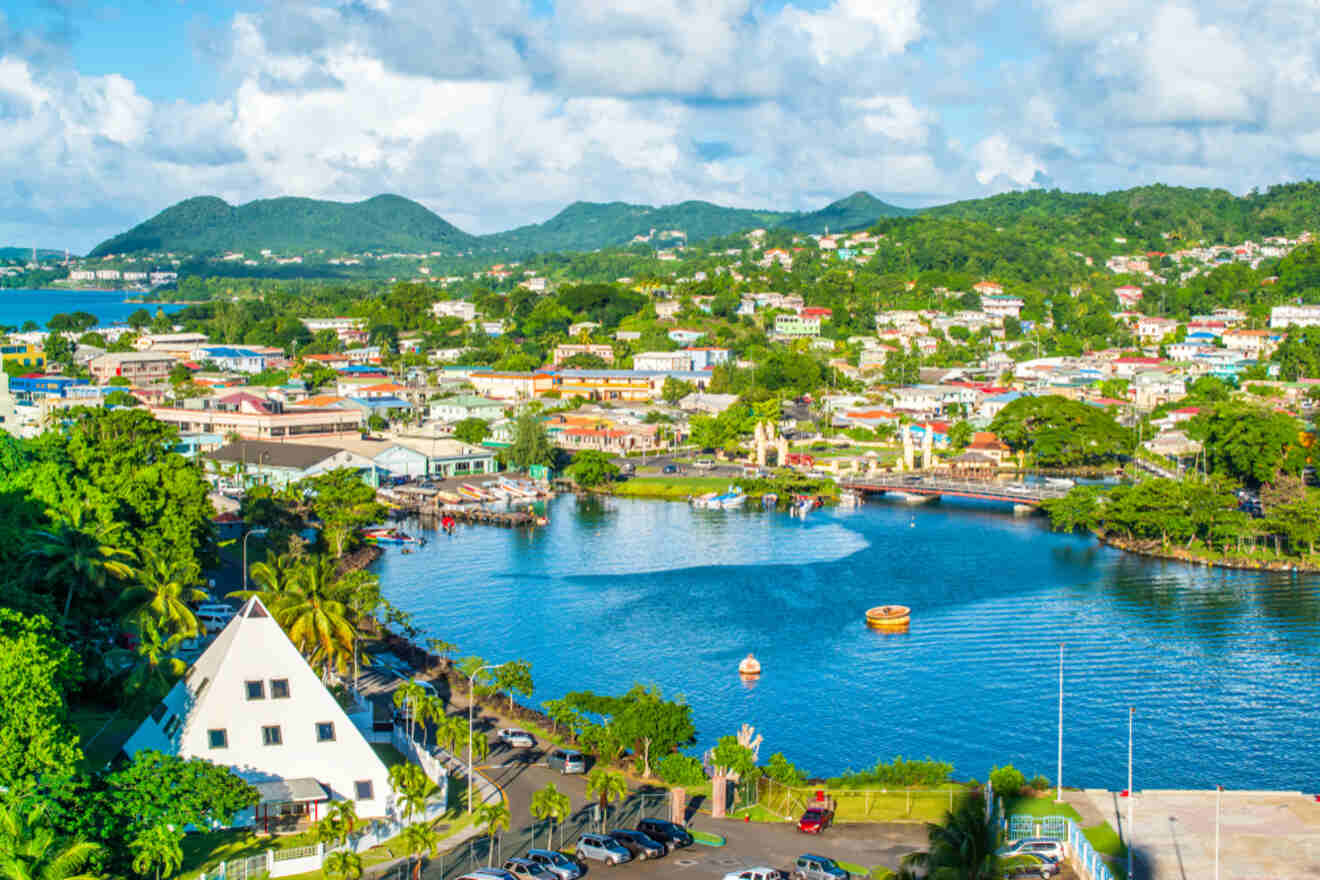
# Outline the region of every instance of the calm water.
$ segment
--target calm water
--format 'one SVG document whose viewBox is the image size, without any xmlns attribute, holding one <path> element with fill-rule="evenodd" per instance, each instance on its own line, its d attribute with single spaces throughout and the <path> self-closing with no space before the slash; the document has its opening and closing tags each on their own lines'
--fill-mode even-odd
<svg viewBox="0 0 1320 880">
<path fill-rule="evenodd" d="M 117 291 L 91 291 L 0 289 L 0 324 L 20 327 L 29 320 L 34 321 L 44 328 L 46 321 L 53 315 L 81 310 L 97 316 L 100 325 L 107 325 L 122 321 L 139 308 L 146 308 L 153 315 L 158 307 L 171 314 L 182 306 L 134 303 L 125 302 L 125 297 L 135 295 Z"/>
<path fill-rule="evenodd" d="M 1144 560 L 1045 530 L 1040 522 L 954 501 L 916 511 L 874 502 L 856 511 L 817 511 L 805 523 L 777 513 L 693 511 L 678 503 L 610 500 L 608 512 L 564 497 L 553 504 L 551 526 L 532 533 L 463 526 L 454 538 L 428 533 L 429 545 L 408 556 L 391 549 L 378 565 L 387 596 L 416 615 L 419 626 L 491 661 L 524 658 L 533 663 L 537 703 L 575 689 L 620 693 L 635 682 L 653 683 L 693 704 L 701 747 L 749 722 L 765 735 L 762 757 L 779 750 L 810 773 L 826 775 L 900 755 L 951 760 L 959 777 L 985 778 L 993 762 L 1055 777 L 1058 644 L 1066 642 L 1064 782 L 1071 785 L 1126 788 L 1127 706 L 1135 706 L 1137 788 L 1210 787 L 1320 789 L 1320 752 L 1311 745 L 1320 715 L 1320 580 L 1207 570 Z M 907 635 L 881 635 L 864 627 L 864 609 L 890 601 L 911 605 L 915 621 Z M 750 650 L 761 660 L 765 673 L 754 686 L 741 683 L 736 662 Z"/>
</svg>

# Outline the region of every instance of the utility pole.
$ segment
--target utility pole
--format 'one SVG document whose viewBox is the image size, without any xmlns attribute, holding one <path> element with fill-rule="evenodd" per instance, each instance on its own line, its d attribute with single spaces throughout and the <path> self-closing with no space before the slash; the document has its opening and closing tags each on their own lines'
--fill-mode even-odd
<svg viewBox="0 0 1320 880">
<path fill-rule="evenodd" d="M 1128 767 L 1128 810 L 1126 836 L 1127 840 L 1127 873 L 1129 880 L 1135 880 L 1133 873 L 1133 856 L 1134 846 L 1133 823 L 1133 802 L 1136 796 L 1133 787 L 1133 727 L 1134 707 L 1129 708 Z"/>
</svg>

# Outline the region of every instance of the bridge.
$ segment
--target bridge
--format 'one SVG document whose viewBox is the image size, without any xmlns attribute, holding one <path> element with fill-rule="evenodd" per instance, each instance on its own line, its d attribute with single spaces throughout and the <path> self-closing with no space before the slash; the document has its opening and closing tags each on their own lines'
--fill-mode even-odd
<svg viewBox="0 0 1320 880">
<path fill-rule="evenodd" d="M 1036 507 L 1044 501 L 1063 497 L 1068 492 L 1067 488 L 1051 486 L 1041 483 L 1004 482 L 958 479 L 897 474 L 886 474 L 839 482 L 840 488 L 866 494 L 882 494 L 889 493 L 924 496 L 950 496 L 1011 503 L 1017 505 Z"/>
</svg>

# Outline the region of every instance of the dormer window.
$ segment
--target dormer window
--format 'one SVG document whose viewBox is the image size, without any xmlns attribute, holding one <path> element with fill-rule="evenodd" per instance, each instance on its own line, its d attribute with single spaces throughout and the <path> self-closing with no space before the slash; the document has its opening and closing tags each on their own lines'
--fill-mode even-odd
<svg viewBox="0 0 1320 880">
<path fill-rule="evenodd" d="M 265 686 L 263 680 L 247 680 L 245 684 L 247 700 L 261 700 L 265 699 Z"/>
</svg>

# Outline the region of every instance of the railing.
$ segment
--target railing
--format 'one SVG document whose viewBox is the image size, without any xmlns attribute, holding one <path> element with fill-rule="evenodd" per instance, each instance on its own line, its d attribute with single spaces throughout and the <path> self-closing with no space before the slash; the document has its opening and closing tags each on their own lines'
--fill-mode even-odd
<svg viewBox="0 0 1320 880">
<path fill-rule="evenodd" d="M 315 855 L 322 855 L 322 847 L 319 845 L 308 845 L 310 846 L 295 847 L 273 851 L 272 859 L 277 862 L 303 858 Z"/>
<path fill-rule="evenodd" d="M 949 493 L 962 493 L 1000 498 L 1011 500 L 1036 501 L 1063 497 L 1069 490 L 1038 484 L 1014 483 L 1003 483 L 992 481 L 923 478 L 918 480 L 906 480 L 889 477 L 875 477 L 843 481 L 839 484 L 841 488 L 850 489 L 907 492 L 932 494 Z"/>
<path fill-rule="evenodd" d="M 1016 814 L 1009 817 L 1006 822 L 1006 831 L 1011 839 L 1034 837 L 1055 840 L 1067 845 L 1074 864 L 1088 880 L 1114 880 L 1113 874 L 1104 858 L 1092 845 L 1076 822 L 1070 818 L 1059 816 L 1038 817 Z"/>
</svg>

